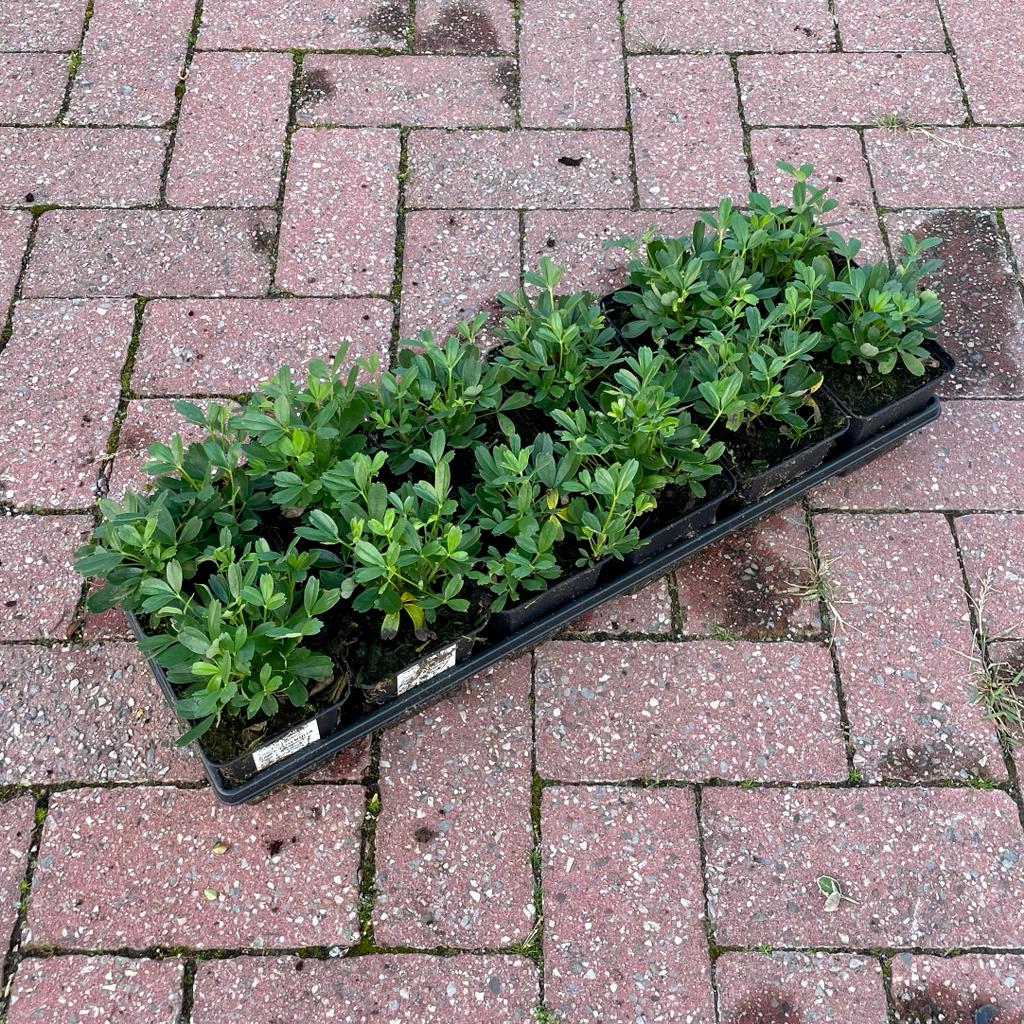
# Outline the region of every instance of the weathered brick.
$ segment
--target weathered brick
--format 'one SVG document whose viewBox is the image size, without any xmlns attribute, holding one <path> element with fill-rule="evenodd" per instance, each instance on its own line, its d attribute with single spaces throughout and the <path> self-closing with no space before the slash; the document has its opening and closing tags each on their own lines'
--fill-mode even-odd
<svg viewBox="0 0 1024 1024">
<path fill-rule="evenodd" d="M 403 338 L 414 338 L 421 330 L 430 329 L 441 339 L 460 321 L 470 319 L 479 311 L 491 313 L 490 328 L 501 310 L 496 296 L 502 291 L 515 292 L 519 285 L 519 222 L 515 212 L 441 211 L 415 211 L 407 215 L 402 279 L 401 330 Z"/>
<path fill-rule="evenodd" d="M 922 1019 L 955 1022 L 991 1021 L 1024 1019 L 1024 958 L 1019 955 L 969 954 L 946 957 L 901 953 L 893 958 L 891 966 L 891 984 L 896 1024 L 915 1024 Z M 985 1011 L 984 1007 L 994 1007 L 994 1012 Z"/>
<path fill-rule="evenodd" d="M 622 49 L 617 0 L 580 0 L 552 5 L 539 0 L 525 0 L 520 9 L 521 119 L 525 127 L 621 127 L 626 119 Z"/>
<path fill-rule="evenodd" d="M 364 790 L 353 786 L 310 786 L 283 791 L 273 799 L 239 809 L 218 804 L 209 791 L 153 787 L 64 791 L 52 797 L 33 882 L 25 941 L 28 946 L 54 944 L 79 948 L 147 948 L 157 945 L 187 945 L 197 948 L 252 946 L 293 946 L 347 944 L 358 937 L 357 917 L 359 838 L 364 812 Z M 229 848 L 217 855 L 213 849 L 221 841 Z"/>
<path fill-rule="evenodd" d="M 1005 767 L 994 729 L 975 700 L 967 654 L 972 648 L 972 637 L 955 545 L 944 516 L 915 514 L 880 516 L 815 516 L 815 528 L 834 594 L 832 598 L 845 624 L 837 630 L 836 648 L 854 749 L 854 764 L 870 782 L 891 779 L 914 781 L 976 777 L 1005 778 Z"/>
<path fill-rule="evenodd" d="M 536 656 L 537 751 L 538 770 L 545 776 L 570 781 L 618 781 L 646 777 L 694 780 L 715 779 L 789 781 L 845 780 L 848 773 L 832 664 L 826 649 L 817 645 L 786 643 L 667 643 L 606 641 L 601 643 L 555 642 L 538 649 Z"/>
<path fill-rule="evenodd" d="M 429 56 L 311 55 L 304 59 L 297 116 L 300 124 L 347 126 L 499 127 L 512 125 L 516 93 L 516 65 L 508 58 Z"/>
<path fill-rule="evenodd" d="M 386 293 L 391 289 L 394 267 L 399 149 L 398 131 L 378 129 L 299 130 L 293 137 L 282 221 L 276 280 L 280 286 L 295 293 L 312 295 Z"/>
<path fill-rule="evenodd" d="M 341 1021 L 385 1021 L 389 1024 L 430 1024 L 435 1021 L 468 1022 L 475 1024 L 532 1024 L 538 992 L 535 968 L 525 957 L 460 955 L 440 957 L 417 954 L 377 954 L 329 961 L 259 957 L 204 961 L 197 970 L 193 1016 L 194 1024 L 235 1024 L 242 1019 L 306 1022 L 322 1019 L 325 1012 Z"/>
<path fill-rule="evenodd" d="M 56 119 L 63 102 L 68 72 L 68 55 L 57 53 L 0 53 L 0 121 L 24 125 L 48 124 Z"/>
<path fill-rule="evenodd" d="M 89 516 L 49 516 L 19 515 L 0 517 L 0 592 L 4 595 L 0 612 L 0 640 L 17 640 L 67 636 L 81 591 L 82 582 L 73 569 L 73 552 L 89 535 L 92 525 Z"/>
<path fill-rule="evenodd" d="M 820 508 L 875 509 L 1024 510 L 1024 407 L 1016 402 L 962 400 L 944 403 L 940 419 L 921 430 L 894 452 L 883 456 L 869 467 L 829 482 L 811 492 L 811 503 Z"/>
<path fill-rule="evenodd" d="M 1024 205 L 1024 177 L 1017 173 L 1024 162 L 1024 128 L 970 128 L 925 130 L 911 129 L 870 129 L 865 132 L 865 141 L 877 195 L 881 205 L 900 208 L 945 206 L 992 207 Z"/>
<path fill-rule="evenodd" d="M 520 657 L 479 678 L 448 701 L 384 733 L 380 761 L 381 812 L 377 822 L 375 936 L 383 945 L 497 947 L 525 940 L 534 924 L 533 877 L 530 865 L 531 733 L 529 706 L 530 658 Z"/>
<path fill-rule="evenodd" d="M 1024 880 L 1019 869 L 1024 847 L 1016 805 L 1005 792 L 964 789 L 886 788 L 746 791 L 723 787 L 704 790 L 701 821 L 705 845 L 709 903 L 716 943 L 749 946 L 763 943 L 793 947 L 923 946 L 927 947 L 1020 946 L 1024 940 Z M 837 913 L 826 913 L 816 879 L 824 874 L 837 880 L 854 903 L 843 901 Z"/>
<path fill-rule="evenodd" d="M 971 591 L 976 601 L 984 600 L 978 609 L 988 637 L 1024 637 L 1024 519 L 1018 515 L 969 515 L 955 519 L 955 526 Z"/>
<path fill-rule="evenodd" d="M 81 63 L 72 85 L 71 101 L 67 119 L 69 123 L 159 125 L 169 120 L 175 112 L 176 89 L 182 73 L 195 5 L 193 0 L 148 0 L 144 5 L 132 0 L 96 0 L 81 51 Z"/>
<path fill-rule="evenodd" d="M 272 211 L 69 210 L 48 212 L 41 218 L 22 290 L 25 296 L 142 295 L 146 296 L 231 295 L 264 294 L 270 282 L 268 247 L 276 225 Z"/>
<path fill-rule="evenodd" d="M 307 777 L 310 781 L 319 782 L 351 781 L 356 782 L 362 781 L 369 773 L 371 748 L 370 737 L 344 747 L 341 752 L 312 771 Z"/>
<path fill-rule="evenodd" d="M 673 630 L 671 595 L 666 577 L 662 577 L 637 592 L 619 597 L 603 603 L 574 622 L 570 628 L 578 632 L 598 632 L 614 634 L 635 633 L 668 634 Z"/>
<path fill-rule="evenodd" d="M 733 75 L 725 56 L 652 56 L 632 58 L 629 63 L 630 90 L 640 207 L 715 206 L 722 195 L 744 199 L 749 188 Z"/>
<path fill-rule="evenodd" d="M 121 390 L 120 374 L 130 345 L 134 316 L 132 303 L 115 300 L 42 300 L 19 302 L 15 308 L 13 335 L 0 360 L 0 471 L 6 498 L 20 505 L 81 508 L 92 504 Z"/>
<path fill-rule="evenodd" d="M 944 51 L 945 37 L 935 0 L 903 0 L 898 6 L 887 0 L 834 0 L 839 31 L 845 51 L 896 51 L 919 50 Z"/>
<path fill-rule="evenodd" d="M 512 2 L 507 0 L 423 0 L 416 5 L 415 45 L 419 52 L 474 54 L 501 51 L 514 51 L 516 34 Z M 397 2 L 395 6 L 404 23 L 406 6 Z"/>
<path fill-rule="evenodd" d="M 817 186 L 828 185 L 830 197 L 838 200 L 840 205 L 828 215 L 828 222 L 845 236 L 856 238 L 862 242 L 861 259 L 876 260 L 886 259 L 887 254 L 880 234 L 868 170 L 863 157 L 860 138 L 855 130 L 846 128 L 824 129 L 794 129 L 752 130 L 750 142 L 758 189 L 778 201 L 790 201 L 793 178 L 776 167 L 780 159 L 795 166 L 810 163 L 816 168 L 812 181 Z"/>
<path fill-rule="evenodd" d="M 154 395 L 211 394 L 232 395 L 251 390 L 285 364 L 300 372 L 314 358 L 332 359 L 343 342 L 350 342 L 346 363 L 350 365 L 357 358 L 374 358 L 387 362 L 393 310 L 385 300 L 297 299 L 261 299 L 157 300 L 146 307 L 132 384 L 137 393 Z"/>
<path fill-rule="evenodd" d="M 0 203 L 27 205 L 49 203 L 83 206 L 123 206 L 150 203 L 157 201 L 168 133 L 160 130 L 114 130 L 98 128 L 0 128 L 0 156 L 4 163 L 4 173 L 0 181 Z"/>
<path fill-rule="evenodd" d="M 453 207 L 508 208 L 615 206 L 630 202 L 628 137 L 624 132 L 514 131 L 447 132 L 436 130 L 413 131 L 409 143 L 409 174 L 406 197 L 410 207 L 447 209 Z"/>
<path fill-rule="evenodd" d="M 72 955 L 49 958 L 26 958 L 19 965 L 14 979 L 8 1021 L 12 1024 L 35 1024 L 40 1021 L 68 1021 L 103 1020 L 113 1024 L 127 1024 L 131 1021 L 145 1021 L 149 1024 L 174 1024 L 179 1018 L 181 1009 L 183 964 L 176 960 L 145 960 L 113 956 L 90 956 Z"/>
<path fill-rule="evenodd" d="M 887 231 L 898 256 L 902 256 L 901 236 L 908 232 L 919 240 L 931 236 L 941 238 L 941 244 L 928 254 L 942 259 L 942 266 L 927 284 L 937 291 L 944 304 L 944 318 L 938 329 L 938 338 L 959 363 L 953 376 L 943 383 L 942 393 L 970 397 L 1024 396 L 1024 302 L 994 215 L 990 211 L 928 210 L 891 214 L 885 217 Z"/>
<path fill-rule="evenodd" d="M 634 51 L 683 50 L 731 52 L 749 50 L 827 50 L 833 48 L 833 31 L 826 0 L 742 0 L 726 5 L 700 0 L 625 0 L 627 46 Z"/>
<path fill-rule="evenodd" d="M 13 296 L 16 284 L 21 271 L 22 262 L 31 223 L 31 215 L 23 211 L 0 211 L 0 312 L 5 313 Z"/>
<path fill-rule="evenodd" d="M 797 1024 L 801 1021 L 856 1021 L 860 1024 L 887 1024 L 888 1018 L 883 978 L 878 961 L 870 957 L 839 954 L 780 952 L 766 955 L 755 953 L 727 953 L 716 959 L 715 974 L 721 1024 Z"/>
<path fill-rule="evenodd" d="M 1018 271 L 1024 274 L 1024 210 L 1005 210 L 1002 215 L 1007 234 L 1010 240 L 1011 247 Z"/>
<path fill-rule="evenodd" d="M 715 1020 L 705 931 L 698 842 L 692 794 L 682 789 L 649 790 L 571 787 L 545 790 L 542 815 L 545 934 L 544 938 L 545 1004 L 566 1021 L 599 1021 L 603 1024 L 634 1024 L 637 1020 L 710 1022 Z"/>
<path fill-rule="evenodd" d="M 167 201 L 176 206 L 251 206 L 272 205 L 278 198 L 294 60 L 287 54 L 217 52 L 197 54 L 191 65 L 167 185 Z"/>
<path fill-rule="evenodd" d="M 789 507 L 748 529 L 725 538 L 682 565 L 675 573 L 685 634 L 712 634 L 720 631 L 749 639 L 764 639 L 813 636 L 822 631 L 806 527 L 799 507 Z"/>
<path fill-rule="evenodd" d="M 9 934 L 15 924 L 21 899 L 20 885 L 25 876 L 29 850 L 33 835 L 35 808 L 35 801 L 29 794 L 5 801 L 0 807 L 0 847 L 3 851 L 0 861 L 0 929 Z"/>
<path fill-rule="evenodd" d="M 7 0 L 0 8 L 0 50 L 72 50 L 79 46 L 87 0 Z"/>
</svg>

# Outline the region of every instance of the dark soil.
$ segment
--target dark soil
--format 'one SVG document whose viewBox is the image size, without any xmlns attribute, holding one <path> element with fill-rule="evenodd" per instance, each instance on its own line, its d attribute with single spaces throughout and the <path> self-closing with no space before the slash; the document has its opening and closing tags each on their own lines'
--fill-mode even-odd
<svg viewBox="0 0 1024 1024">
<path fill-rule="evenodd" d="M 830 364 L 826 371 L 826 382 L 829 389 L 846 404 L 853 413 L 859 416 L 869 416 L 892 402 L 909 394 L 925 384 L 943 375 L 947 370 L 936 360 L 930 360 L 925 364 L 926 372 L 922 377 L 913 376 L 900 362 L 890 374 L 867 373 L 858 362 L 844 365 Z"/>
</svg>

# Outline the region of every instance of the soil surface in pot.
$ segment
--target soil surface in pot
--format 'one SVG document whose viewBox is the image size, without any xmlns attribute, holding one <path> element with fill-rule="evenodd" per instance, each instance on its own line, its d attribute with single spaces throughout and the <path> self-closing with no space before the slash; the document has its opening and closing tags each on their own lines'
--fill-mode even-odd
<svg viewBox="0 0 1024 1024">
<path fill-rule="evenodd" d="M 829 389 L 847 405 L 854 414 L 861 416 L 870 416 L 885 406 L 903 397 L 944 373 L 946 369 L 936 360 L 930 359 L 925 364 L 925 375 L 913 376 L 900 361 L 890 374 L 869 373 L 858 363 L 828 365 L 826 380 Z"/>
<path fill-rule="evenodd" d="M 657 500 L 657 506 L 641 518 L 638 525 L 642 539 L 646 538 L 692 512 L 696 507 L 714 499 L 727 489 L 726 477 L 720 475 L 704 481 L 706 493 L 704 497 L 699 498 L 693 495 L 688 487 L 669 485 L 654 493 Z"/>
</svg>

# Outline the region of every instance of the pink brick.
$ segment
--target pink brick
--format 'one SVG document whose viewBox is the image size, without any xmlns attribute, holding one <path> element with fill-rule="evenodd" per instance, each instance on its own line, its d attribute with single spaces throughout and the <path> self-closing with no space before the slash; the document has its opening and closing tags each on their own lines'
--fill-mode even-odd
<svg viewBox="0 0 1024 1024">
<path fill-rule="evenodd" d="M 488 327 L 493 327 L 501 310 L 497 297 L 499 291 L 515 292 L 519 285 L 519 222 L 515 212 L 437 211 L 411 212 L 406 218 L 401 301 L 401 331 L 403 338 L 415 338 L 421 330 L 430 329 L 441 339 L 460 321 L 471 319 L 477 312 L 485 311 L 492 315 Z"/>
<path fill-rule="evenodd" d="M 280 239 L 276 280 L 279 286 L 296 293 L 313 295 L 387 293 L 392 285 L 395 245 L 399 143 L 397 131 L 376 129 L 301 130 L 293 136 Z"/>
<path fill-rule="evenodd" d="M 940 419 L 917 433 L 895 452 L 885 455 L 869 467 L 813 490 L 811 500 L 816 507 L 859 509 L 920 509 L 981 510 L 1024 509 L 1024 410 L 1020 403 L 992 401 L 957 401 L 944 403 Z"/>
<path fill-rule="evenodd" d="M 26 873 L 28 855 L 34 829 L 35 800 L 29 794 L 8 801 L 0 805 L 0 849 L 4 850 L 0 861 L 0 928 L 8 934 L 15 924 L 21 899 L 20 885 Z"/>
<path fill-rule="evenodd" d="M 1014 259 L 1018 270 L 1024 269 L 1024 210 L 1004 210 L 1003 215 L 1003 221 L 1009 238 Z"/>
<path fill-rule="evenodd" d="M 944 51 L 945 37 L 935 0 L 904 0 L 898 6 L 888 0 L 835 0 L 835 8 L 844 51 L 899 50 L 923 50 Z"/>
<path fill-rule="evenodd" d="M 416 18 L 415 33 L 416 50 L 422 52 L 473 54 L 500 51 L 514 51 L 516 44 L 516 33 L 512 4 L 505 0 L 422 0 L 415 5 Z M 405 13 L 404 5 L 396 3 L 403 17 Z"/>
<path fill-rule="evenodd" d="M 191 64 L 167 185 L 167 201 L 176 206 L 256 206 L 274 204 L 278 197 L 286 127 L 288 119 L 293 62 L 289 54 L 198 53 Z"/>
<path fill-rule="evenodd" d="M 146 306 L 132 387 L 141 394 L 167 395 L 210 394 L 232 395 L 255 389 L 259 382 L 272 376 L 283 364 L 302 371 L 313 358 L 332 359 L 343 341 L 349 341 L 347 364 L 360 357 L 387 361 L 393 312 L 384 300 L 298 299 L 158 300 Z"/>
<path fill-rule="evenodd" d="M 539 997 L 535 968 L 525 957 L 460 955 L 440 957 L 417 954 L 373 954 L 355 958 L 323 961 L 286 958 L 246 957 L 202 962 L 196 975 L 193 1017 L 194 1024 L 237 1024 L 242 1020 L 263 1020 L 294 1024 L 325 1020 L 325 1012 L 339 1021 L 378 1021 L 388 1024 L 431 1024 L 438 1021 L 480 1024 L 533 1024 L 533 1007 Z"/>
<path fill-rule="evenodd" d="M 963 206 L 998 207 L 1024 204 L 1024 177 L 1018 173 L 1024 161 L 1024 128 L 962 128 L 931 131 L 872 129 L 865 132 L 865 142 L 879 202 L 884 206 L 896 207 Z"/>
<path fill-rule="evenodd" d="M 313 55 L 304 58 L 298 112 L 299 123 L 307 125 L 364 126 L 408 125 L 418 127 L 511 126 L 516 94 L 516 68 L 512 60 L 486 57 Z"/>
<path fill-rule="evenodd" d="M 0 159 L 4 160 L 5 170 L 0 189 L 0 202 L 25 205 L 49 203 L 83 206 L 123 206 L 155 202 L 159 196 L 160 179 L 168 136 L 168 132 L 156 130 L 117 130 L 86 128 L 0 128 Z"/>
<path fill-rule="evenodd" d="M 112 956 L 97 957 L 75 955 L 50 958 L 27 958 L 22 961 L 15 976 L 8 1021 L 12 1024 L 36 1024 L 40 1021 L 71 1021 L 102 1020 L 112 1024 L 128 1024 L 145 1021 L 149 1024 L 172 1024 L 179 1019 L 182 1001 L 182 962 L 173 960 L 152 961 Z"/>
<path fill-rule="evenodd" d="M 309 787 L 286 789 L 269 801 L 237 808 L 220 805 L 208 790 L 184 790 L 165 787 L 72 790 L 53 795 L 34 876 L 25 942 L 28 946 L 54 944 L 81 949 L 132 948 L 185 944 L 197 948 L 252 946 L 290 946 L 348 944 L 359 936 L 357 913 L 359 844 L 365 793 L 359 786 Z M 221 841 L 229 848 L 217 855 L 213 849 Z"/>
<path fill-rule="evenodd" d="M 1005 777 L 1003 758 L 993 729 L 975 700 L 965 654 L 972 649 L 972 638 L 956 549 L 944 516 L 917 514 L 893 516 L 816 516 L 815 526 L 821 551 L 829 563 L 835 603 L 846 625 L 837 631 L 836 646 L 855 755 L 854 764 L 870 782 L 891 779 L 922 781 L 952 778 Z"/>
<path fill-rule="evenodd" d="M 360 782 L 369 774 L 371 745 L 370 738 L 368 737 L 346 747 L 334 757 L 314 769 L 306 778 L 313 782 L 329 781 L 327 782 L 344 781 Z"/>
<path fill-rule="evenodd" d="M 409 143 L 409 175 L 406 198 L 410 207 L 446 209 L 450 207 L 508 208 L 615 206 L 629 203 L 628 137 L 622 132 L 511 131 L 449 132 L 425 130 L 412 133 Z"/>
<path fill-rule="evenodd" d="M 23 295 L 134 295 L 157 296 L 194 295 L 252 295 L 265 293 L 270 279 L 268 251 L 275 228 L 275 219 L 271 211 L 173 211 L 169 210 L 97 211 L 66 210 L 46 213 L 40 221 L 29 266 L 23 281 Z"/>
<path fill-rule="evenodd" d="M 889 214 L 885 219 L 887 230 L 897 255 L 902 255 L 901 236 L 908 232 L 917 238 L 938 237 L 943 241 L 932 253 L 944 262 L 928 284 L 937 291 L 944 304 L 945 315 L 937 333 L 940 342 L 959 363 L 953 376 L 942 383 L 941 393 L 969 397 L 1024 396 L 1024 307 L 1018 282 L 993 212 L 983 211 L 949 210 L 926 210 Z"/>
<path fill-rule="evenodd" d="M 900 953 L 893 958 L 891 966 L 891 984 L 896 1024 L 915 1024 L 922 1020 L 946 1021 L 956 1024 L 987 1020 L 994 1022 L 1024 1019 L 1024 958 L 1019 955 L 970 954 L 945 957 Z M 987 1016 L 984 1007 L 995 1007 L 994 1015 Z"/>
<path fill-rule="evenodd" d="M 520 9 L 521 123 L 528 127 L 621 127 L 626 119 L 621 31 L 618 25 L 618 0 L 577 0 L 552 6 L 539 0 L 525 0 Z"/>
<path fill-rule="evenodd" d="M 571 629 L 575 632 L 588 632 L 607 633 L 616 635 L 641 633 L 666 635 L 673 631 L 672 600 L 667 577 L 663 577 L 636 593 L 626 595 L 607 601 L 572 624 Z"/>
<path fill-rule="evenodd" d="M 758 189 L 768 194 L 776 201 L 790 201 L 794 179 L 776 167 L 779 160 L 798 166 L 807 163 L 813 164 L 816 172 L 812 180 L 817 186 L 828 185 L 830 197 L 838 200 L 840 205 L 828 215 L 828 221 L 844 236 L 857 238 L 862 242 L 861 259 L 880 260 L 888 257 L 880 234 L 868 170 L 863 157 L 859 135 L 854 129 L 788 129 L 756 130 L 751 133 L 751 147 Z"/>
<path fill-rule="evenodd" d="M 43 300 L 16 304 L 13 335 L 0 361 L 0 470 L 6 498 L 21 505 L 80 508 L 92 505 L 121 391 L 121 372 L 131 340 L 134 314 L 131 302 L 112 300 Z"/>
<path fill-rule="evenodd" d="M 68 636 L 83 583 L 73 570 L 73 552 L 90 535 L 92 523 L 88 516 L 48 516 L 20 515 L 0 517 L 0 594 L 4 594 L 0 611 L 0 640 L 17 640 Z"/>
<path fill-rule="evenodd" d="M 21 271 L 23 257 L 31 223 L 31 215 L 22 211 L 0 211 L 0 310 L 5 313 L 14 294 L 16 284 Z"/>
<path fill-rule="evenodd" d="M 878 961 L 869 957 L 840 954 L 780 952 L 768 955 L 753 953 L 727 953 L 716 959 L 715 972 L 721 1024 L 797 1024 L 801 1021 L 855 1021 L 859 1024 L 887 1024 L 888 1018 L 882 974 Z"/>
<path fill-rule="evenodd" d="M 879 119 L 893 114 L 919 124 L 959 124 L 966 117 L 952 60 L 947 54 L 888 53 L 869 54 L 828 54 L 739 56 L 738 65 L 745 119 L 751 125 L 874 125 Z"/>
<path fill-rule="evenodd" d="M 715 206 L 722 195 L 745 199 L 749 186 L 733 76 L 726 57 L 713 56 L 632 57 L 629 68 L 638 188 L 641 207 Z"/>
<path fill-rule="evenodd" d="M 477 679 L 450 700 L 383 734 L 380 764 L 381 811 L 376 832 L 376 874 L 375 939 L 384 945 L 482 947 L 506 946 L 526 939 L 534 925 L 533 877 L 529 858 L 532 842 L 530 819 L 531 786 L 530 659 L 522 656 Z"/>
<path fill-rule="evenodd" d="M 292 0 L 287 4 L 270 4 L 255 6 L 248 0 L 205 0 L 199 44 L 204 49 L 246 49 L 263 50 L 376 48 L 381 47 L 405 49 L 407 9 L 395 0 L 348 0 L 343 4 L 328 0 Z"/>
<path fill-rule="evenodd" d="M 62 106 L 68 75 L 68 56 L 64 54 L 36 53 L 0 53 L 0 121 L 25 125 L 46 124 L 55 120 Z"/>
<path fill-rule="evenodd" d="M 758 644 L 620 642 L 607 641 L 599 643 L 553 642 L 536 653 L 537 767 L 544 776 L 570 781 L 620 781 L 645 777 L 692 780 L 839 781 L 848 776 L 833 669 L 827 650 L 817 645 L 788 643 Z"/>
<path fill-rule="evenodd" d="M 72 50 L 77 48 L 80 41 L 86 5 L 86 0 L 7 0 L 0 8 L 0 50 Z"/>
<path fill-rule="evenodd" d="M 683 564 L 676 573 L 684 633 L 703 636 L 724 630 L 727 634 L 753 639 L 818 636 L 822 627 L 816 595 L 808 593 L 811 562 L 806 525 L 800 508 L 791 506 L 746 530 L 730 535 Z"/>
<path fill-rule="evenodd" d="M 741 0 L 727 5 L 701 0 L 626 0 L 626 42 L 632 51 L 677 50 L 714 51 L 775 50 L 827 50 L 833 48 L 833 30 L 826 0 Z"/>
<path fill-rule="evenodd" d="M 73 81 L 68 123 L 160 125 L 169 120 L 175 112 L 175 92 L 182 72 L 195 5 L 192 0 L 150 0 L 142 6 L 133 0 L 95 0 L 93 12 L 82 47 L 81 64 Z"/>
<path fill-rule="evenodd" d="M 86 610 L 82 613 L 79 620 L 81 624 L 81 639 L 87 643 L 103 640 L 134 640 L 134 635 L 121 609 L 116 606 L 103 612 L 90 612 Z M 98 588 L 97 584 L 93 583 L 88 588 L 87 593 Z"/>
<path fill-rule="evenodd" d="M 1020 516 L 969 515 L 955 519 L 955 527 L 970 588 L 976 600 L 986 591 L 982 615 L 987 636 L 1024 637 L 1024 519 Z"/>
<path fill-rule="evenodd" d="M 542 817 L 543 850 L 545 1004 L 562 1020 L 625 1024 L 678 1021 L 711 1022 L 714 1018 L 693 795 L 682 789 L 649 790 L 575 787 L 545 790 Z"/>
<path fill-rule="evenodd" d="M 744 790 L 723 787 L 704 790 L 701 821 L 705 844 L 709 902 L 716 943 L 749 946 L 763 943 L 793 947 L 921 946 L 931 948 L 1021 945 L 1024 935 L 1024 881 L 1019 870 L 1024 844 L 1016 806 L 1005 792 L 962 789 L 882 788 L 878 789 Z M 826 913 L 816 879 L 824 874 L 835 879 L 856 903 L 844 902 L 836 913 Z"/>
</svg>

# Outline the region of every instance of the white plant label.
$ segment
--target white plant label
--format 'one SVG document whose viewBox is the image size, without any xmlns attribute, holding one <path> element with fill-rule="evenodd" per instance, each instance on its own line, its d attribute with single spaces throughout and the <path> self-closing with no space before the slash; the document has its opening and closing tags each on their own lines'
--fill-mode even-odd
<svg viewBox="0 0 1024 1024">
<path fill-rule="evenodd" d="M 314 743 L 321 739 L 317 721 L 313 719 L 287 733 L 279 739 L 253 751 L 253 760 L 258 771 L 279 761 L 293 753 Z"/>
<path fill-rule="evenodd" d="M 399 695 L 417 686 L 450 668 L 456 664 L 456 645 L 452 644 L 423 658 L 397 674 L 397 690 Z"/>
</svg>

